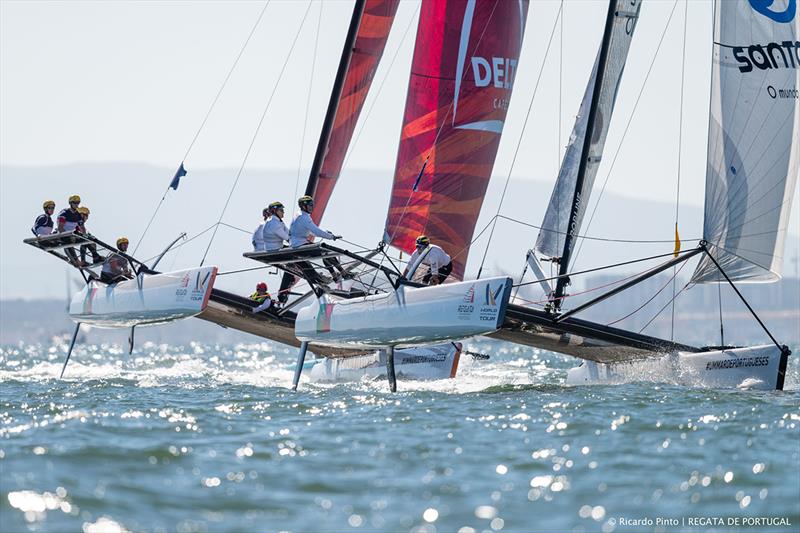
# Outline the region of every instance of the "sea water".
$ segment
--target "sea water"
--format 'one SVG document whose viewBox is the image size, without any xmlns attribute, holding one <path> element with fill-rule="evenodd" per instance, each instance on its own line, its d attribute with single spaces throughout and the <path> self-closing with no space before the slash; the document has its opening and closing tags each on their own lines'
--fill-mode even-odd
<svg viewBox="0 0 800 533">
<path fill-rule="evenodd" d="M 0 349 L 0 531 L 444 531 L 704 531 L 709 530 L 798 531 L 800 524 L 800 376 L 797 356 L 791 356 L 785 391 L 709 390 L 671 385 L 669 375 L 613 386 L 565 386 L 565 376 L 576 361 L 556 354 L 494 342 L 470 342 L 470 349 L 492 355 L 489 361 L 462 358 L 457 379 L 423 383 L 399 380 L 399 393 L 391 394 L 384 380 L 318 386 L 303 380 L 297 393 L 289 390 L 295 351 L 275 344 L 174 346 L 143 344 L 130 356 L 117 345 L 78 346 L 62 380 L 57 379 L 66 350 L 65 343 L 5 346 Z"/>
</svg>

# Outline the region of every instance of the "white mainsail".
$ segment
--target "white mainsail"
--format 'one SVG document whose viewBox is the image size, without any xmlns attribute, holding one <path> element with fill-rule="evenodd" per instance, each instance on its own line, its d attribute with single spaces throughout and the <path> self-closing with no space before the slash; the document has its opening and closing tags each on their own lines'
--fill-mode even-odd
<svg viewBox="0 0 800 533">
<path fill-rule="evenodd" d="M 792 197 L 800 168 L 800 41 L 800 22 L 796 0 L 739 0 L 716 2 L 714 14 L 715 27 L 703 238 L 707 241 L 710 252 L 732 280 L 751 282 L 772 282 L 780 278 Z M 699 283 L 720 281 L 720 274 L 709 257 L 703 257 L 691 280 Z"/>
<path fill-rule="evenodd" d="M 573 231 L 578 233 L 599 166 L 619 86 L 641 6 L 642 0 L 618 0 L 600 92 L 589 151 L 585 154 L 588 158 L 582 187 L 578 214 Z M 562 254 L 575 192 L 579 166 L 582 158 L 590 106 L 596 82 L 599 57 L 598 53 L 569 141 L 536 244 L 536 250 L 549 257 L 560 257 Z"/>
</svg>

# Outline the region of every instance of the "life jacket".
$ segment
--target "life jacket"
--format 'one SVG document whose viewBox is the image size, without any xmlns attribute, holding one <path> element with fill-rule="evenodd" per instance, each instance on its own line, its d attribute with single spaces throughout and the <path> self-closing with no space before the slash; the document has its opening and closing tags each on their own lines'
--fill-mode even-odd
<svg viewBox="0 0 800 533">
<path fill-rule="evenodd" d="M 249 298 L 254 301 L 258 302 L 259 304 L 264 302 L 267 298 L 272 299 L 269 293 L 265 292 L 264 294 L 260 294 L 256 291 L 256 292 L 252 293 Z"/>
</svg>

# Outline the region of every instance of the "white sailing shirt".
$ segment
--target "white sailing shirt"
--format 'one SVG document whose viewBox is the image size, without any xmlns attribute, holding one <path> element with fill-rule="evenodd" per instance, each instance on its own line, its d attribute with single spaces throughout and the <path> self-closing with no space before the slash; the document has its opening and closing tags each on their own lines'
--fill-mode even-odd
<svg viewBox="0 0 800 533">
<path fill-rule="evenodd" d="M 271 251 L 280 249 L 284 246 L 284 242 L 289 240 L 289 231 L 282 219 L 274 215 L 272 215 L 263 226 L 262 240 L 265 251 Z"/>
<path fill-rule="evenodd" d="M 314 241 L 314 235 L 325 239 L 333 239 L 334 235 L 327 231 L 320 229 L 313 221 L 308 213 L 301 211 L 295 218 L 291 225 L 290 232 L 290 247 L 297 247 Z"/>
<path fill-rule="evenodd" d="M 256 229 L 253 234 L 251 240 L 253 247 L 253 251 L 265 251 L 263 236 L 263 230 L 266 224 L 265 222 L 262 222 Z"/>
<path fill-rule="evenodd" d="M 428 247 L 422 249 L 422 254 L 424 254 L 420 264 L 429 265 L 432 273 L 436 273 L 438 269 L 445 266 L 451 262 L 450 256 L 440 247 L 433 244 L 429 244 Z M 416 262 L 421 254 L 418 248 L 411 256 L 408 264 L 412 266 L 416 264 Z"/>
</svg>

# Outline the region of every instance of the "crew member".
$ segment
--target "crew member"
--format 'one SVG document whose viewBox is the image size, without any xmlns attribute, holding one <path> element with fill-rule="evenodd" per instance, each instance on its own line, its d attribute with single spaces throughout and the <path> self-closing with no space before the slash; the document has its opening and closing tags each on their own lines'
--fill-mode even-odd
<svg viewBox="0 0 800 533">
<path fill-rule="evenodd" d="M 263 235 L 263 230 L 265 226 L 270 213 L 269 212 L 269 208 L 264 208 L 262 211 L 263 220 L 258 226 L 254 232 L 251 240 L 253 247 L 253 251 L 257 252 L 265 250 L 264 246 Z"/>
<path fill-rule="evenodd" d="M 80 246 L 80 254 L 81 262 L 86 263 L 86 259 L 87 251 L 91 254 L 93 265 L 104 261 L 103 257 L 97 252 L 97 248 L 94 242 Z M 90 213 L 89 208 L 82 206 L 78 208 L 78 210 L 82 217 L 82 222 L 77 227 L 75 231 L 84 235 L 90 235 L 86 229 L 86 223 L 88 220 Z"/>
<path fill-rule="evenodd" d="M 300 246 L 313 243 L 316 236 L 325 239 L 336 240 L 342 237 L 318 227 L 314 222 L 310 216 L 313 210 L 314 205 L 314 201 L 311 196 L 305 195 L 298 199 L 299 212 L 292 223 L 289 231 L 290 237 L 290 246 L 294 248 Z M 345 271 L 335 257 L 323 258 L 323 261 L 334 280 L 339 282 L 342 278 L 347 279 L 351 279 L 352 275 Z M 316 273 L 311 266 L 311 270 L 306 270 L 307 274 Z M 323 281 L 317 276 L 315 276 L 317 282 Z M 304 267 L 312 265 L 305 265 L 297 263 Z"/>
<path fill-rule="evenodd" d="M 410 257 L 408 265 L 403 274 L 404 278 L 408 273 L 409 267 L 416 264 L 421 255 L 420 265 L 429 265 L 429 272 L 423 277 L 422 282 L 427 284 L 436 285 L 443 283 L 445 279 L 449 276 L 452 270 L 452 264 L 450 256 L 440 247 L 430 243 L 430 239 L 424 235 L 419 235 L 416 240 L 416 250 Z"/>
<path fill-rule="evenodd" d="M 270 294 L 269 295 L 267 284 L 264 282 L 259 282 L 256 287 L 256 291 L 249 296 L 251 300 L 260 304 L 252 309 L 253 314 L 269 309 L 272 305 L 273 301 Z"/>
<path fill-rule="evenodd" d="M 285 242 L 289 240 L 289 231 L 283 221 L 284 213 L 284 205 L 280 202 L 276 201 L 269 204 L 268 209 L 269 217 L 263 226 L 262 239 L 265 251 L 271 251 L 278 250 L 286 246 Z"/>
<path fill-rule="evenodd" d="M 57 233 L 68 232 L 74 231 L 83 220 L 82 216 L 77 210 L 81 201 L 80 195 L 73 195 L 68 198 L 69 207 L 64 209 L 58 214 L 57 221 Z M 87 266 L 85 262 L 79 260 L 78 255 L 75 249 L 71 247 L 63 249 L 73 265 L 79 267 Z"/>
<path fill-rule="evenodd" d="M 78 210 L 81 200 L 80 195 L 71 195 L 68 201 L 69 207 L 64 209 L 58 214 L 57 221 L 57 233 L 73 231 L 84 220 Z"/>
<path fill-rule="evenodd" d="M 275 201 L 268 205 L 270 216 L 265 223 L 263 231 L 263 238 L 264 246 L 266 251 L 274 251 L 285 247 L 286 243 L 289 239 L 289 231 L 283 220 L 285 211 L 284 206 L 281 202 Z M 285 272 L 282 279 L 278 295 L 278 301 L 282 304 L 287 303 L 289 290 L 295 282 L 295 278 L 292 274 Z"/>
<path fill-rule="evenodd" d="M 122 280 L 134 278 L 129 266 L 128 260 L 119 253 L 113 252 L 108 255 L 105 260 L 102 268 L 101 277 L 101 281 L 111 284 Z M 129 243 L 128 239 L 124 237 L 120 237 L 116 242 L 117 249 L 123 254 L 127 252 Z"/>
<path fill-rule="evenodd" d="M 38 216 L 35 220 L 32 230 L 36 236 L 45 236 L 53 233 L 54 223 L 51 216 L 54 212 L 55 206 L 55 202 L 51 200 L 47 200 L 43 204 L 44 213 Z"/>
</svg>

